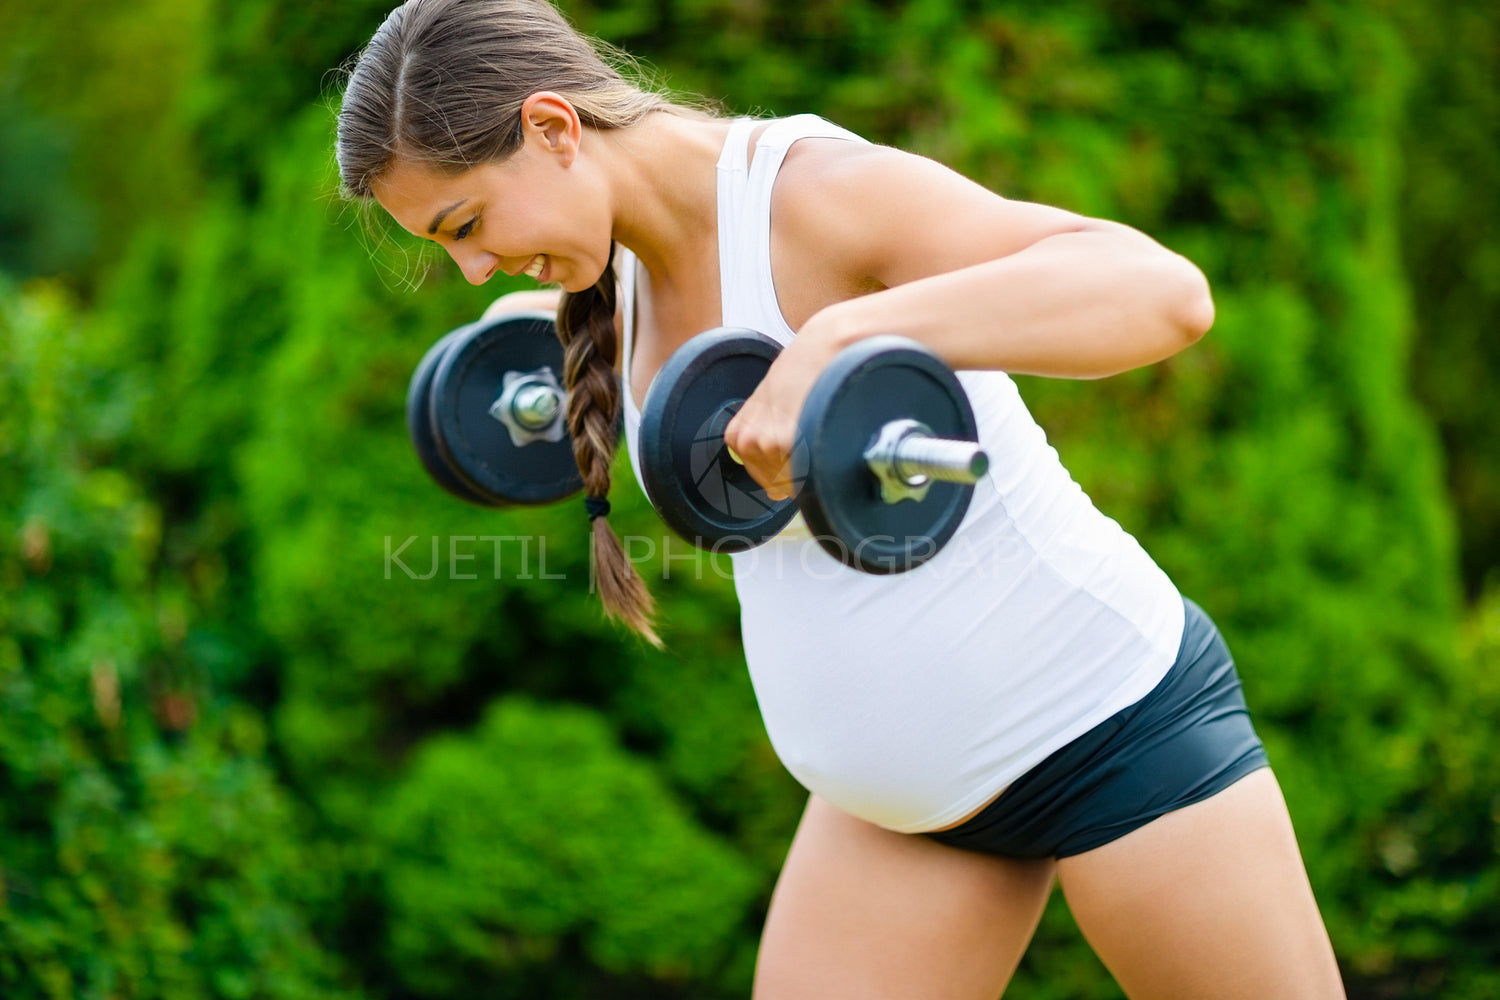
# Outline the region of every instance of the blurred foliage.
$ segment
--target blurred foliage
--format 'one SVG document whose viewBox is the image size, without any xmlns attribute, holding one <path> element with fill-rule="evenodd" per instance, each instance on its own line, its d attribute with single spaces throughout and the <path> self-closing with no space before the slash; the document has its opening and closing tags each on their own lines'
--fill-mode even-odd
<svg viewBox="0 0 1500 1000">
<path fill-rule="evenodd" d="M 239 642 L 214 588 L 175 547 L 162 505 L 110 457 L 129 429 L 130 380 L 111 371 L 107 343 L 90 343 L 77 313 L 57 286 L 38 285 L 21 294 L 6 280 L 0 287 L 0 616 L 0 990 L 6 997 L 141 996 L 181 997 L 338 996 L 338 960 L 309 934 L 315 912 L 329 893 L 327 848 L 279 779 L 269 759 L 263 715 L 221 693 L 253 642 Z"/>
<path fill-rule="evenodd" d="M 612 517 L 663 603 L 668 651 L 660 654 L 604 625 L 589 591 L 583 513 L 575 508 L 486 512 L 458 504 L 428 483 L 404 438 L 405 382 L 425 347 L 493 299 L 336 199 L 330 161 L 333 71 L 376 27 L 388 0 L 156 0 L 105 10 L 73 0 L 15 0 L 0 8 L 0 986 L 5 997 L 498 996 L 730 997 L 747 994 L 759 921 L 803 798 L 769 751 L 745 675 L 727 566 L 666 539 L 621 456 Z M 876 0 L 627 0 L 566 5 L 580 26 L 632 50 L 665 85 L 721 98 L 730 112 L 816 112 L 877 139 L 934 155 L 1003 193 L 1130 222 L 1200 262 L 1215 283 L 1220 321 L 1203 344 L 1155 368 L 1088 385 L 1027 379 L 1021 387 L 1076 476 L 1225 627 L 1285 791 L 1352 996 L 1490 997 L 1500 993 L 1500 788 L 1492 762 L 1500 700 L 1500 589 L 1482 587 L 1496 563 L 1495 343 L 1496 63 L 1500 13 L 1477 0 L 1419 6 L 1328 0 L 1064 0 L 1048 5 Z M 1055 899 L 1012 992 L 1041 999 L 1119 996 Z"/>
<path fill-rule="evenodd" d="M 1486 0 L 1454 0 L 1434 19 L 1417 7 L 1394 5 L 1418 66 L 1401 145 L 1404 164 L 1401 197 L 1403 259 L 1412 285 L 1418 348 L 1411 353 L 1416 393 L 1435 418 L 1448 456 L 1447 480 L 1464 530 L 1463 572 L 1470 593 L 1477 593 L 1500 563 L 1500 433 L 1500 399 L 1493 389 L 1500 364 L 1500 244 L 1493 233 L 1500 214 L 1500 86 L 1495 85 L 1500 58 L 1500 19 Z"/>
<path fill-rule="evenodd" d="M 76 196 L 66 182 L 70 146 L 69 139 L 56 122 L 36 114 L 24 103 L 13 82 L 0 78 L 0 149 L 7 153 L 0 161 L 0 269 L 14 275 L 55 274 L 76 266 L 92 245 L 92 220 L 85 202 Z"/>
<path fill-rule="evenodd" d="M 666 983 L 688 984 L 695 977 L 712 980 L 733 955 L 735 926 L 756 891 L 757 876 L 745 861 L 694 824 L 651 767 L 620 755 L 605 720 L 581 707 L 562 709 L 509 698 L 494 704 L 472 737 L 441 737 L 425 744 L 380 822 L 394 850 L 386 876 L 398 920 L 392 930 L 393 959 L 418 991 L 435 995 L 594 996 L 621 992 L 588 980 L 586 969 L 643 973 Z M 558 980 L 570 939 L 582 961 L 565 965 L 577 981 Z"/>
<path fill-rule="evenodd" d="M 37 115 L 44 127 L 66 138 L 71 156 L 64 168 L 37 176 L 39 188 L 5 192 L 35 200 L 46 228 L 68 224 L 74 214 L 88 212 L 93 252 L 57 262 L 42 257 L 19 271 L 52 273 L 59 262 L 81 270 L 117 263 L 135 226 L 147 218 L 183 223 L 200 205 L 201 190 L 194 134 L 185 127 L 184 106 L 209 75 L 199 39 L 213 32 L 202 0 L 146 0 L 126 5 L 99 5 L 81 0 L 20 0 L 0 6 L 0 95 L 20 94 L 8 114 Z M 5 160 L 24 164 L 40 151 L 27 145 L 5 149 Z M 57 192 L 65 187 L 70 194 L 59 199 Z"/>
</svg>

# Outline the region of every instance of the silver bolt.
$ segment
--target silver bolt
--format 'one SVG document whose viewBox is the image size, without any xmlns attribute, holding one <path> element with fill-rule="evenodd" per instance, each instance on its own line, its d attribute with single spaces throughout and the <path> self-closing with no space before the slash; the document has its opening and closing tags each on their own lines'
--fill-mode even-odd
<svg viewBox="0 0 1500 1000">
<path fill-rule="evenodd" d="M 539 383 L 527 383 L 517 388 L 510 404 L 511 412 L 522 426 L 535 430 L 547 427 L 556 417 L 560 408 L 560 394 L 556 388 Z"/>
<path fill-rule="evenodd" d="M 880 485 L 882 499 L 890 505 L 906 499 L 924 500 L 932 480 L 966 484 L 976 483 L 988 471 L 988 457 L 977 442 L 936 437 L 927 426 L 917 421 L 908 419 L 889 422 L 883 426 L 863 456 Z"/>
<path fill-rule="evenodd" d="M 558 442 L 565 438 L 565 429 L 562 414 L 568 396 L 549 367 L 527 372 L 508 371 L 503 374 L 501 392 L 487 412 L 506 427 L 513 445 L 518 448 L 537 442 Z"/>
<path fill-rule="evenodd" d="M 913 485 L 924 478 L 967 484 L 976 483 L 988 470 L 987 454 L 974 442 L 920 436 L 914 434 L 903 439 L 896 449 L 894 457 L 895 471 L 903 479 Z"/>
</svg>

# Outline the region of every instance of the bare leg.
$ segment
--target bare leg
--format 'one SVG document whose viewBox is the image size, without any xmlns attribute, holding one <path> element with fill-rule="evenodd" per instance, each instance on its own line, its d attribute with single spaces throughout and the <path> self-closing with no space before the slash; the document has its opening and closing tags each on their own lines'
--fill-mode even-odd
<svg viewBox="0 0 1500 1000">
<path fill-rule="evenodd" d="M 1304 869 L 1283 798 L 1272 773 L 1263 768 L 1209 799 L 1169 814 L 1101 848 L 1058 862 L 1059 881 L 1081 930 L 1128 995 L 1135 999 L 1198 998 L 1343 998 L 1339 971 Z"/>
<path fill-rule="evenodd" d="M 995 1000 L 1011 977 L 1036 927 L 1051 889 L 1054 867 L 1051 861 L 1014 861 L 958 850 L 924 838 L 891 832 L 851 817 L 814 796 L 809 801 L 772 900 L 758 960 L 754 996 L 759 1000 L 920 999 Z"/>
</svg>

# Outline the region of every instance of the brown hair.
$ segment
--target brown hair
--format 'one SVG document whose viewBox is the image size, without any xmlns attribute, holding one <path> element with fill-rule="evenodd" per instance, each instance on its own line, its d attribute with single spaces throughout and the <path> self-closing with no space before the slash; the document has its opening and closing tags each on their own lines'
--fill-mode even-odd
<svg viewBox="0 0 1500 1000">
<path fill-rule="evenodd" d="M 522 140 L 520 109 L 527 96 L 544 89 L 558 93 L 574 105 L 584 126 L 598 130 L 626 128 L 656 111 L 697 114 L 631 82 L 609 63 L 624 58 L 616 51 L 578 34 L 547 0 L 408 0 L 387 17 L 349 72 L 337 123 L 336 160 L 347 197 L 372 199 L 372 185 L 399 157 L 457 175 L 477 164 L 502 160 L 516 151 Z M 594 287 L 562 296 L 556 328 L 564 349 L 564 383 L 570 394 L 567 419 L 576 459 L 583 476 L 591 525 L 593 562 L 604 611 L 659 646 L 652 624 L 653 600 L 605 517 L 622 398 L 616 370 L 618 348 L 614 322 L 617 281 L 611 261 Z"/>
</svg>

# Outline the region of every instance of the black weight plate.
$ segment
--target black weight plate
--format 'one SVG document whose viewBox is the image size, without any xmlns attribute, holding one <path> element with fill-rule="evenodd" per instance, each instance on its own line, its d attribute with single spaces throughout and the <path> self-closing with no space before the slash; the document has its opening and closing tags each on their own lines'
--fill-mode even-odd
<svg viewBox="0 0 1500 1000">
<path fill-rule="evenodd" d="M 809 527 L 826 552 L 853 568 L 876 574 L 902 573 L 926 562 L 949 541 L 965 515 L 974 489 L 971 485 L 933 481 L 925 499 L 886 504 L 863 456 L 882 426 L 893 419 L 914 419 L 928 426 L 936 437 L 977 441 L 977 424 L 966 394 L 953 372 L 925 346 L 905 338 L 882 336 L 861 341 L 839 353 L 816 381 L 799 418 L 799 434 L 809 450 L 809 471 L 798 501 Z"/>
<path fill-rule="evenodd" d="M 723 441 L 723 429 L 763 378 L 781 348 L 773 339 L 752 330 L 719 328 L 697 335 L 672 354 L 653 379 L 642 407 L 640 441 L 643 479 L 649 499 L 670 528 L 694 546 L 720 552 L 737 552 L 760 544 L 781 530 L 796 514 L 794 500 L 772 501 L 742 466 L 732 460 Z"/>
<path fill-rule="evenodd" d="M 443 336 L 429 349 L 415 368 L 409 385 L 406 404 L 406 419 L 410 440 L 423 467 L 432 479 L 446 491 L 464 501 L 483 506 L 491 505 L 449 466 L 438 448 L 430 417 L 430 393 L 437 366 L 444 353 L 464 327 Z"/>
<path fill-rule="evenodd" d="M 541 505 L 560 501 L 582 490 L 583 482 L 567 434 L 558 442 L 537 441 L 517 448 L 505 426 L 488 412 L 500 394 L 507 371 L 525 372 L 548 367 L 562 383 L 563 350 L 557 338 L 552 315 L 541 311 L 511 313 L 461 328 L 437 365 L 430 397 L 431 422 L 438 450 L 451 468 L 491 505 Z"/>
</svg>

